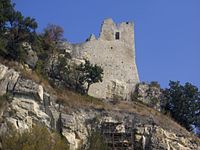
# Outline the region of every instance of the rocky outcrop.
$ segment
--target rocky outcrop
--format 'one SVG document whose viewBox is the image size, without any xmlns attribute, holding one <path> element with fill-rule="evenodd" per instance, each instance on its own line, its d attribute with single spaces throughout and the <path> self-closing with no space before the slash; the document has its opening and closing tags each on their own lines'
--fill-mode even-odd
<svg viewBox="0 0 200 150">
<path fill-rule="evenodd" d="M 149 142 L 152 144 L 150 144 L 150 149 L 156 149 L 179 150 L 183 150 L 196 149 L 196 150 L 200 149 L 199 145 L 196 143 L 194 143 L 192 139 L 188 137 L 179 136 L 176 134 L 172 132 L 164 130 L 164 129 L 158 126 L 151 128 L 152 132 L 150 132 L 151 136 L 149 137 L 151 137 Z M 144 134 L 146 134 L 144 129 L 143 135 Z M 148 144 L 147 142 L 147 147 L 149 147 Z"/>
<path fill-rule="evenodd" d="M 174 133 L 175 132 L 168 131 L 159 126 L 154 124 L 144 123 L 138 122 L 139 121 L 134 122 L 134 120 L 123 120 L 122 122 L 118 120 L 113 120 L 109 119 L 111 120 L 104 121 L 100 124 L 103 126 L 102 131 L 108 145 L 110 144 L 110 148 L 113 149 L 130 149 L 139 150 L 137 149 L 146 150 L 181 150 L 198 149 L 200 148 L 198 144 L 193 142 L 192 138 L 182 136 Z"/>
<path fill-rule="evenodd" d="M 31 80 L 25 79 L 21 77 L 20 77 L 16 83 L 16 84 L 12 92 L 16 98 L 17 96 L 21 97 L 25 97 L 30 98 L 37 101 L 43 101 L 44 90 L 42 86 L 36 83 Z"/>
<path fill-rule="evenodd" d="M 4 95 L 5 94 L 9 91 L 12 91 L 19 77 L 19 73 L 15 71 L 12 69 L 7 69 L 9 68 L 3 65 L 0 65 L 0 95 Z"/>
<path fill-rule="evenodd" d="M 137 100 L 142 102 L 142 103 L 146 104 L 151 107 L 159 111 L 160 111 L 161 107 L 161 103 L 163 96 L 160 86 L 157 82 L 151 82 L 150 84 L 142 82 L 143 83 L 138 83 L 136 86 L 135 91 L 133 95 L 133 100 Z"/>
<path fill-rule="evenodd" d="M 31 68 L 34 68 L 35 67 L 38 60 L 37 53 L 34 51 L 33 50 L 30 44 L 26 42 L 25 41 L 22 45 L 22 46 L 25 50 L 26 51 L 25 56 L 25 63 L 29 65 L 28 66 Z"/>
<path fill-rule="evenodd" d="M 49 92 L 41 85 L 29 79 L 24 78 L 20 73 L 3 65 L 0 64 L 0 95 L 9 94 L 10 100 L 1 117 L 2 121 L 0 123 L 0 133 L 5 132 L 10 125 L 21 131 L 28 128 L 32 127 L 33 124 L 38 123 L 43 123 L 46 127 L 57 130 L 59 132 L 65 137 L 70 145 L 70 150 L 75 150 L 79 148 L 84 149 L 88 148 L 88 138 L 90 135 L 91 131 L 96 130 L 101 133 L 105 133 L 105 130 L 109 131 L 115 134 L 124 136 L 125 138 L 129 131 L 127 127 L 129 127 L 132 138 L 133 149 L 149 149 L 156 150 L 161 149 L 165 150 L 174 149 L 187 150 L 191 149 L 195 150 L 200 149 L 200 143 L 191 137 L 187 137 L 183 134 L 179 134 L 173 131 L 168 130 L 153 121 L 150 117 L 146 117 L 138 114 L 119 110 L 102 110 L 91 108 L 75 108 L 70 111 L 66 111 L 64 107 L 55 103 L 56 96 Z M 107 128 L 105 124 L 112 124 L 117 126 Z M 120 142 L 127 144 L 126 140 Z M 106 138 L 105 134 L 101 135 Z"/>
<path fill-rule="evenodd" d="M 31 80 L 23 78 L 20 74 L 20 73 L 3 65 L 0 65 L 0 78 L 1 76 L 0 85 L 0 94 L 1 96 L 6 94 L 10 97 L 11 101 L 8 108 L 3 114 L 3 118 L 5 118 L 5 122 L 4 126 L 11 124 L 17 129 L 24 130 L 33 125 L 33 123 L 38 121 L 43 122 L 49 127 L 50 127 L 50 122 L 51 118 L 43 111 L 42 106 L 44 102 L 43 96 L 44 94 L 44 90 L 42 86 L 38 84 Z"/>
</svg>

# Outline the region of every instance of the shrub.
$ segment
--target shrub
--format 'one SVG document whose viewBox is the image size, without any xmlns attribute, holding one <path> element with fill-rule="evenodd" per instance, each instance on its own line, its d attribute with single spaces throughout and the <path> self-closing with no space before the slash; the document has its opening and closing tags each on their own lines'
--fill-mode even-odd
<svg viewBox="0 0 200 150">
<path fill-rule="evenodd" d="M 153 82 L 150 82 L 149 86 L 152 87 L 160 88 L 160 84 L 156 81 L 151 81 Z"/>
<path fill-rule="evenodd" d="M 23 131 L 25 132 L 20 133 L 13 129 L 6 133 L 1 136 L 2 149 L 5 150 L 68 150 L 69 148 L 67 143 L 56 133 L 51 133 L 46 127 L 40 126 L 36 125 L 38 126 L 35 126 L 29 130 Z"/>
<path fill-rule="evenodd" d="M 108 147 L 104 140 L 104 139 L 100 133 L 96 131 L 93 131 L 90 136 L 88 140 L 89 144 L 89 146 L 88 150 L 108 150 Z"/>
<path fill-rule="evenodd" d="M 8 100 L 9 99 L 7 94 L 3 94 L 5 95 L 0 96 L 0 113 L 5 106 Z"/>
</svg>

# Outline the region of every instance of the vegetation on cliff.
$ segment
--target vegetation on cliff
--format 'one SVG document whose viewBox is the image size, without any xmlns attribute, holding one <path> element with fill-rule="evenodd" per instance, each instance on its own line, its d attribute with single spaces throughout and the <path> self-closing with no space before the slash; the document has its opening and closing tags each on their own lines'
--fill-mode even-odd
<svg viewBox="0 0 200 150">
<path fill-rule="evenodd" d="M 102 77 L 103 71 L 101 67 L 93 64 L 86 60 L 84 64 L 79 65 L 75 64 L 73 66 L 68 63 L 69 61 L 68 57 L 63 57 L 63 52 L 59 48 L 59 43 L 64 40 L 63 35 L 63 29 L 59 26 L 50 24 L 45 28 L 43 33 L 36 33 L 37 23 L 34 18 L 24 17 L 19 11 L 15 10 L 14 4 L 12 4 L 11 0 L 0 0 L 0 7 L 1 8 L 0 15 L 0 56 L 5 59 L 17 61 L 23 64 L 27 64 L 27 61 L 30 61 L 27 56 L 36 54 L 36 59 L 32 62 L 30 67 L 38 73 L 42 78 L 46 77 L 46 78 L 50 77 L 54 81 L 58 79 L 64 82 L 65 87 L 67 87 L 71 89 L 82 93 L 87 94 L 90 85 L 94 83 L 102 81 Z M 30 49 L 34 50 L 30 54 Z M 31 47 L 28 50 L 27 47 Z M 54 62 L 50 63 L 51 60 Z M 52 59 L 58 58 L 55 60 Z"/>
<path fill-rule="evenodd" d="M 14 129 L 7 132 L 0 136 L 2 147 L 3 150 L 68 150 L 69 148 L 67 143 L 65 139 L 55 132 L 53 132 L 49 131 L 46 127 L 40 125 L 36 125 L 38 126 L 35 126 L 29 130 L 24 131 L 21 133 L 15 130 Z"/>
<path fill-rule="evenodd" d="M 20 12 L 15 10 L 14 6 L 10 0 L 0 0 L 0 56 L 4 59 L 17 61 L 22 64 L 26 64 L 26 59 L 28 51 L 23 47 L 23 43 L 26 42 L 30 44 L 34 52 L 37 54 L 38 60 L 32 69 L 42 78 L 47 77 L 55 85 L 61 85 L 56 83 L 58 80 L 64 87 L 64 89 L 68 88 L 80 93 L 86 94 L 91 84 L 102 81 L 103 71 L 101 67 L 92 64 L 87 60 L 79 65 L 69 65 L 69 61 L 68 56 L 63 55 L 58 46 L 59 42 L 64 40 L 63 35 L 63 29 L 56 25 L 48 25 L 42 34 L 36 34 L 37 24 L 34 18 L 24 17 Z M 163 91 L 165 96 L 163 108 L 165 114 L 170 114 L 173 119 L 174 119 L 183 126 L 190 131 L 195 127 L 200 129 L 200 93 L 197 87 L 187 82 L 184 86 L 177 82 L 172 82 L 168 85 L 171 86 Z M 9 135 L 6 135 L 1 139 L 2 145 L 6 149 L 16 149 L 17 146 L 20 149 L 31 149 L 31 148 L 27 146 L 33 145 L 32 149 L 38 149 L 37 148 L 40 143 L 39 147 L 44 146 L 43 149 L 63 149 L 58 146 L 65 148 L 65 145 L 60 137 L 56 138 L 45 129 L 36 127 L 21 134 L 14 132 Z M 102 140 L 97 133 L 93 133 L 97 135 L 91 135 L 91 150 L 96 148 L 99 146 L 105 146 L 100 144 Z M 124 109 L 132 107 L 131 109 L 139 112 L 147 108 L 140 109 L 133 108 L 139 105 L 129 105 L 129 107 L 120 102 L 119 107 Z M 0 97 L 0 108 L 4 103 L 7 97 Z M 57 57 L 57 63 L 52 62 L 49 67 L 49 60 L 52 60 Z M 64 98 L 69 97 L 71 102 L 74 98 L 74 94 L 71 98 L 69 94 Z M 105 109 L 106 108 L 103 104 L 100 109 Z M 39 137 L 43 143 L 35 139 Z M 90 101 L 90 106 L 94 104 L 94 102 Z M 74 103 L 77 107 L 77 102 Z M 149 113 L 151 111 L 145 110 Z M 82 96 L 77 97 L 77 93 L 76 97 L 80 98 Z M 157 113 L 155 110 L 154 115 Z M 14 146 L 12 147 L 6 147 L 8 146 Z M 48 143 L 49 141 L 53 142 Z"/>
<path fill-rule="evenodd" d="M 163 109 L 165 113 L 169 113 L 172 118 L 174 119 L 188 130 L 191 131 L 195 128 L 193 127 L 199 128 L 200 130 L 200 92 L 197 87 L 193 85 L 190 83 L 185 83 L 185 85 L 181 85 L 179 81 L 170 81 L 169 86 L 170 87 L 164 90 L 165 100 L 164 99 L 165 104 Z"/>
<path fill-rule="evenodd" d="M 4 58 L 22 61 L 23 63 L 24 59 L 25 52 L 22 47 L 22 42 L 28 42 L 33 43 L 36 36 L 36 32 L 35 31 L 37 27 L 37 23 L 34 18 L 26 17 L 24 17 L 21 13 L 21 12 L 15 10 L 14 5 L 15 4 L 12 4 L 10 0 L 1 0 L 0 3 L 0 52 L 1 56 L 6 57 Z"/>
</svg>

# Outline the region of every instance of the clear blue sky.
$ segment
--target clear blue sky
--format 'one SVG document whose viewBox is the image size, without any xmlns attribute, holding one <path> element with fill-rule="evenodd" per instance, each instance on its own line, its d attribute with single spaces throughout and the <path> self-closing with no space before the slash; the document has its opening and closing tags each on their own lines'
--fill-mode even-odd
<svg viewBox="0 0 200 150">
<path fill-rule="evenodd" d="M 164 87 L 168 86 L 169 80 L 178 80 L 184 83 L 188 81 L 200 87 L 200 0 L 14 0 L 17 9 L 21 11 L 26 16 L 30 16 L 35 17 L 39 25 L 38 33 L 49 23 L 57 24 L 63 27 L 65 31 L 65 37 L 68 41 L 77 43 L 84 41 L 92 33 L 98 36 L 99 34 L 100 26 L 104 18 L 113 18 L 114 22 L 129 21 L 134 21 L 135 26 L 136 58 L 140 79 L 142 81 L 158 81 Z"/>
</svg>

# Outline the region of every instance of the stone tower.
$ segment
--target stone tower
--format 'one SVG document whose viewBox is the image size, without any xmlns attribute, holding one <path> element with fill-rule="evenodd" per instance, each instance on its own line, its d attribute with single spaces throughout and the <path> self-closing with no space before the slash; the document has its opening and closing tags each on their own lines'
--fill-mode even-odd
<svg viewBox="0 0 200 150">
<path fill-rule="evenodd" d="M 90 89 L 88 94 L 95 97 L 100 98 L 106 98 L 117 99 L 130 100 L 131 94 L 139 80 L 137 68 L 135 60 L 134 27 L 133 22 L 123 22 L 119 24 L 115 24 L 112 19 L 107 19 L 103 21 L 101 29 L 100 35 L 97 40 L 93 34 L 84 43 L 78 44 L 72 44 L 66 43 L 66 51 L 70 52 L 73 59 L 77 61 L 81 61 L 85 59 L 89 60 L 91 63 L 96 64 L 102 67 L 104 71 L 103 81 L 102 83 L 98 83 L 91 85 Z"/>
</svg>

